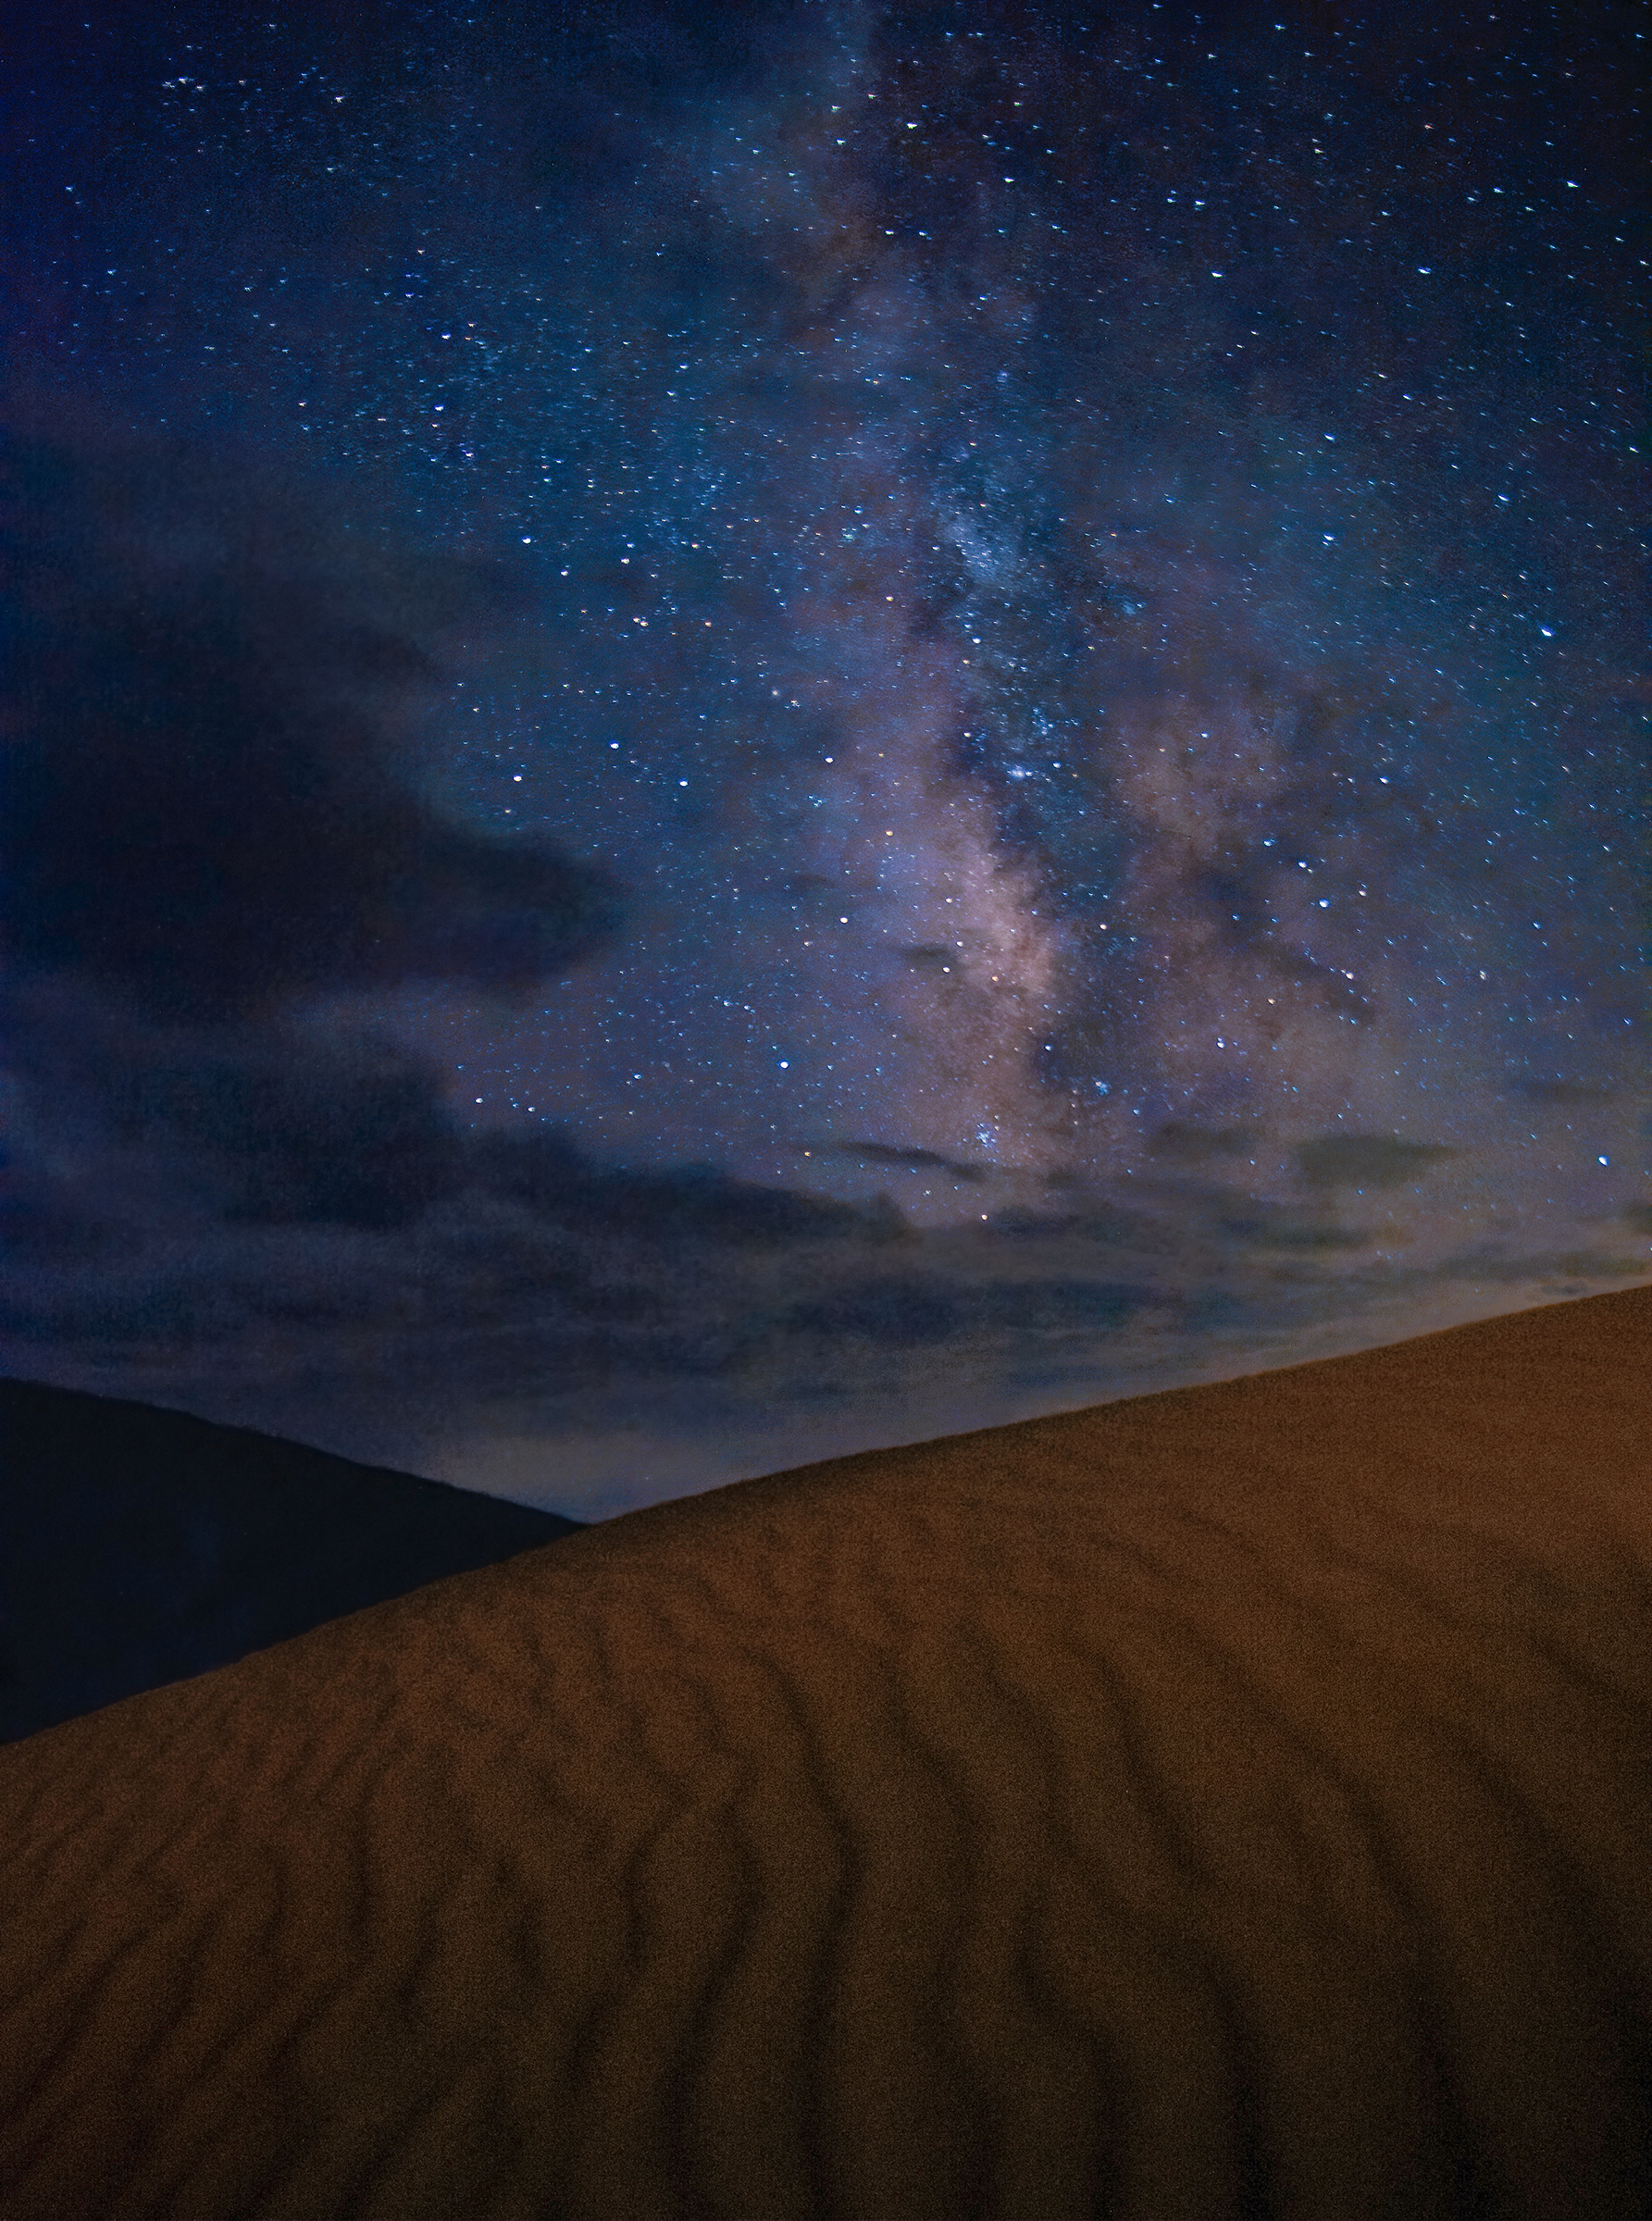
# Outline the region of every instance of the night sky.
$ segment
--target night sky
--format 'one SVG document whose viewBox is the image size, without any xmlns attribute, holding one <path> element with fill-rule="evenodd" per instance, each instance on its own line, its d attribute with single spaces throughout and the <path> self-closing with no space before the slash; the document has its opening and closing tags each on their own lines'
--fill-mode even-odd
<svg viewBox="0 0 1652 2221">
<path fill-rule="evenodd" d="M 248 6 L 39 10 L 9 130 L 6 748 L 7 1371 L 179 1406 L 590 1517 L 816 1457 L 1258 1368 L 1652 1276 L 1644 524 L 1642 14 L 1627 6 L 1408 8 L 652 4 Z"/>
</svg>

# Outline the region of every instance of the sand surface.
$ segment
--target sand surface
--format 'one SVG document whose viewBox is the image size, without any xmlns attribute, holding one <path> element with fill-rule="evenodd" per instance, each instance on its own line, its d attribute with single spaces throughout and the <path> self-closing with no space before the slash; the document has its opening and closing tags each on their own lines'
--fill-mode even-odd
<svg viewBox="0 0 1652 2221">
<path fill-rule="evenodd" d="M 1652 1287 L 1485 1321 L 1363 1354 L 816 1467 L 654 1507 L 357 1613 L 197 1679 L 140 1695 L 0 1749 L 0 2215 L 45 2217 L 415 2216 L 1631 2216 L 1652 2213 Z"/>
</svg>

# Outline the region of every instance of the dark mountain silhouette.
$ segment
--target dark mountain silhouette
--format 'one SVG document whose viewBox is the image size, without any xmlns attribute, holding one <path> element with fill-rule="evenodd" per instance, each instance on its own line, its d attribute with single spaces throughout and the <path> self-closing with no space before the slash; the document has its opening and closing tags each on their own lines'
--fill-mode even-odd
<svg viewBox="0 0 1652 2221">
<path fill-rule="evenodd" d="M 436 1482 L 365 1465 L 293 1443 L 141 1404 L 6 1378 L 0 1381 L 0 1523 L 5 1534 L 0 1592 L 0 1741 L 11 1741 L 141 1692 L 215 1669 L 358 1609 L 561 1538 L 582 1523 Z"/>
</svg>

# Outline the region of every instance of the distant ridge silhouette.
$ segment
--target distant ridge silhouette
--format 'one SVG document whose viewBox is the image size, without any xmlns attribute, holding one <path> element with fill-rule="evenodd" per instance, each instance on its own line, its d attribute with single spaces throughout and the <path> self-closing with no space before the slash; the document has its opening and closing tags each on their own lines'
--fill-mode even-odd
<svg viewBox="0 0 1652 2221">
<path fill-rule="evenodd" d="M 358 1609 L 578 1532 L 583 1522 L 146 1404 L 0 1378 L 0 1742 L 14 1740 L 138 1693 L 217 1668 Z"/>
</svg>

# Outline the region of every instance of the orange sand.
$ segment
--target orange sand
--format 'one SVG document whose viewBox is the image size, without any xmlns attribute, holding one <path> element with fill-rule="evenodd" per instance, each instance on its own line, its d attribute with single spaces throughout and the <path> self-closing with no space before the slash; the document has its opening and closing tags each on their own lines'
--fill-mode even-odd
<svg viewBox="0 0 1652 2221">
<path fill-rule="evenodd" d="M 1354 1356 L 829 1464 L 658 1506 L 353 1615 L 200 1678 L 145 1694 L 0 1750 L 0 2212 L 8 2216 L 431 2217 L 989 2216 L 1626 2216 L 1652 2213 L 1652 1287 L 1509 1316 Z"/>
</svg>

